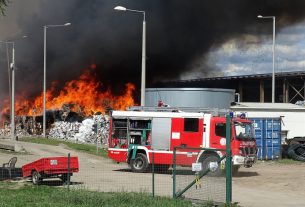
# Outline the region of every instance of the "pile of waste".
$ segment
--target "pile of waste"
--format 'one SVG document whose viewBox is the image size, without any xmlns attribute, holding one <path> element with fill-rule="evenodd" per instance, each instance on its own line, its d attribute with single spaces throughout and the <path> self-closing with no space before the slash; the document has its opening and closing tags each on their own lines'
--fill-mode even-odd
<svg viewBox="0 0 305 207">
<path fill-rule="evenodd" d="M 61 139 L 74 141 L 88 143 L 96 143 L 96 140 L 101 140 L 101 144 L 106 144 L 108 138 L 109 120 L 108 116 L 98 115 L 93 116 L 85 119 L 81 122 L 72 122 L 58 121 L 54 123 L 49 132 L 48 137 L 57 139 Z"/>
<path fill-rule="evenodd" d="M 68 104 L 64 104 L 61 109 L 55 110 L 48 110 L 46 113 L 46 136 L 50 138 L 72 141 L 87 143 L 96 143 L 107 144 L 109 127 L 109 117 L 100 113 L 91 116 L 85 117 L 83 113 L 77 113 L 71 110 Z M 40 116 L 15 116 L 15 133 L 17 137 L 22 137 L 41 136 L 43 133 L 43 116 L 39 115 Z M 0 130 L 0 137 L 7 137 L 11 136 L 11 127 L 8 121 L 3 124 L 3 126 Z"/>
</svg>

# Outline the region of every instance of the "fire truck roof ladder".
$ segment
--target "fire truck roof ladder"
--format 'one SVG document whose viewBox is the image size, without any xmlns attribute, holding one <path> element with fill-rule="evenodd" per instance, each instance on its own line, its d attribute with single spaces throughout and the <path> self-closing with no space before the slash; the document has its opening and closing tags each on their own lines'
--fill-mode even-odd
<svg viewBox="0 0 305 207">
<path fill-rule="evenodd" d="M 138 106 L 132 106 L 127 108 L 128 111 L 142 111 L 161 112 L 189 112 L 208 113 L 213 115 L 214 116 L 224 116 L 229 113 L 229 110 L 227 109 L 209 108 L 191 107 L 156 107 Z"/>
</svg>

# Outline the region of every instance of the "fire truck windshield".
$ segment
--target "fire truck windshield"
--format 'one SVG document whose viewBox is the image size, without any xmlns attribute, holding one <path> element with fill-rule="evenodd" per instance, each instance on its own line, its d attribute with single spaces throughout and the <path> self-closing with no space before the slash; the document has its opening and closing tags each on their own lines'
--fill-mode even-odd
<svg viewBox="0 0 305 207">
<path fill-rule="evenodd" d="M 235 127 L 236 138 L 239 140 L 251 140 L 255 139 L 254 136 L 254 128 L 252 124 L 251 123 L 241 122 L 236 122 L 234 123 Z"/>
</svg>

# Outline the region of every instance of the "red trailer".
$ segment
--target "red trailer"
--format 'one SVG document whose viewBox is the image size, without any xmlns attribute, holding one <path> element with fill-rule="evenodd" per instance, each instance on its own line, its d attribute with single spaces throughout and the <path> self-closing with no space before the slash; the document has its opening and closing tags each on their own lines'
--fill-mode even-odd
<svg viewBox="0 0 305 207">
<path fill-rule="evenodd" d="M 65 183 L 68 179 L 68 157 L 48 157 L 46 158 L 42 158 L 33 162 L 27 164 L 22 166 L 22 169 L 23 177 L 29 177 L 31 176 L 33 184 L 39 184 L 43 179 L 48 178 L 60 178 Z M 70 157 L 70 175 L 71 177 L 74 173 L 79 171 L 78 157 Z"/>
</svg>

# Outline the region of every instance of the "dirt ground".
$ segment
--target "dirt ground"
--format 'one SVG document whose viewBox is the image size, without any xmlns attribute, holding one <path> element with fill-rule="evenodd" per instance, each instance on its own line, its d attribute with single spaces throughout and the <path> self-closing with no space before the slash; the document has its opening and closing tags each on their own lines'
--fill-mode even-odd
<svg viewBox="0 0 305 207">
<path fill-rule="evenodd" d="M 260 162 L 251 168 L 241 168 L 238 176 L 233 177 L 233 201 L 245 207 L 254 207 L 269 206 L 284 207 L 289 206 L 296 207 L 305 206 L 305 163 L 295 164 L 282 164 L 269 161 L 267 162 Z M 21 142 L 17 142 L 26 149 L 27 153 L 20 155 L 16 155 L 0 152 L 0 164 L 7 162 L 12 156 L 17 156 L 18 160 L 16 166 L 19 167 L 42 157 L 57 156 L 66 156 L 69 152 L 73 156 L 79 156 L 80 173 L 75 173 L 72 179 L 72 185 L 76 188 L 83 188 L 91 190 L 112 191 L 131 191 L 152 192 L 152 186 L 151 188 L 152 177 L 150 173 L 136 174 L 131 172 L 126 164 L 117 164 L 107 159 L 101 157 L 73 151 L 69 149 L 64 145 L 58 146 L 52 146 Z M 156 195 L 168 196 L 172 196 L 172 178 L 171 174 L 158 174 L 155 176 L 156 180 Z M 0 143 L 12 144 L 12 141 L 0 139 Z M 57 185 L 49 181 L 42 184 Z M 55 180 L 54 182 L 59 183 Z"/>
</svg>

